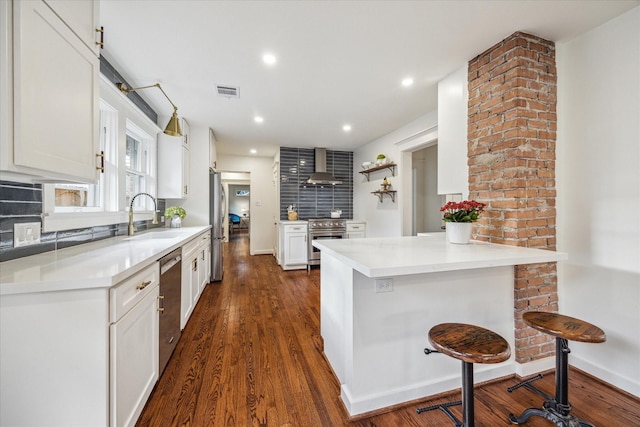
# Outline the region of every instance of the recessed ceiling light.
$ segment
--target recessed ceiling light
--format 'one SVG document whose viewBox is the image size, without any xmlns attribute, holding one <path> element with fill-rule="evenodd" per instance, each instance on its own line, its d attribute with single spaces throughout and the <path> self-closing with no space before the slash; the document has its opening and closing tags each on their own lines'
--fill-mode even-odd
<svg viewBox="0 0 640 427">
<path fill-rule="evenodd" d="M 351 131 L 351 125 L 347 124 L 345 124 L 345 126 L 344 124 L 342 128 L 343 130 L 343 131 L 347 132 Z"/>
<path fill-rule="evenodd" d="M 254 117 L 254 121 L 257 123 L 263 123 L 264 121 L 263 117 L 259 116 L 255 116 L 257 117 Z"/>
<path fill-rule="evenodd" d="M 252 154 L 256 154 L 257 152 L 257 150 L 255 149 L 250 149 L 250 153 Z"/>
<path fill-rule="evenodd" d="M 268 65 L 273 65 L 277 62 L 276 57 L 272 54 L 267 54 L 263 55 L 263 62 Z"/>
<path fill-rule="evenodd" d="M 402 86 L 407 87 L 411 86 L 414 83 L 413 78 L 409 77 L 402 79 Z"/>
</svg>

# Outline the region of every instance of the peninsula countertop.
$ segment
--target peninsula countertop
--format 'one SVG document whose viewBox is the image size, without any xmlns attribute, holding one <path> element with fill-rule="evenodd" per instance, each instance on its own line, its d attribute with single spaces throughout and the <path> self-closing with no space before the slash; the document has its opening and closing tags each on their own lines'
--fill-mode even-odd
<svg viewBox="0 0 640 427">
<path fill-rule="evenodd" d="M 210 229 L 209 225 L 203 226 L 176 228 L 155 229 L 130 236 L 121 236 L 66 248 L 4 262 L 0 264 L 0 295 L 80 289 L 99 288 L 108 288 L 146 267 L 170 252 Z"/>
<path fill-rule="evenodd" d="M 368 277 L 372 278 L 459 270 L 560 261 L 568 259 L 567 254 L 555 251 L 520 247 L 476 241 L 472 241 L 466 245 L 451 244 L 446 241 L 445 233 L 434 233 L 433 235 L 380 238 L 337 239 L 314 240 L 313 246 L 343 262 L 350 267 Z"/>
</svg>

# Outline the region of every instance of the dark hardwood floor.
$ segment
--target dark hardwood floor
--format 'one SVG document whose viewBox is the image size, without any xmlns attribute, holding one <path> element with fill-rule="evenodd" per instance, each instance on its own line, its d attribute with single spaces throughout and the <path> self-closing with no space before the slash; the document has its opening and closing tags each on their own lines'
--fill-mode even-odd
<svg viewBox="0 0 640 427">
<path fill-rule="evenodd" d="M 343 426 L 362 427 L 449 426 L 453 425 L 441 410 L 416 415 L 416 407 L 458 399 L 459 394 L 418 402 L 396 408 L 392 411 L 350 421 L 339 397 L 339 385 L 320 350 L 319 327 L 319 269 L 283 272 L 270 255 L 249 256 L 247 233 L 237 233 L 224 247 L 224 278 L 222 282 L 208 285 L 184 331 L 175 352 L 138 421 L 138 426 L 295 426 L 308 427 Z M 618 391 L 572 368 L 570 375 L 570 397 L 574 414 L 600 427 L 640 426 L 640 400 Z M 507 418 L 509 412 L 519 413 L 528 407 L 540 407 L 541 397 L 523 388 L 509 394 L 505 388 L 516 383 L 516 379 L 510 378 L 476 388 L 476 426 L 511 426 Z M 536 384 L 548 394 L 553 394 L 554 380 L 551 372 Z M 553 426 L 551 422 L 538 418 L 532 418 L 524 425 L 532 427 Z M 461 418 L 460 406 L 452 410 Z"/>
</svg>

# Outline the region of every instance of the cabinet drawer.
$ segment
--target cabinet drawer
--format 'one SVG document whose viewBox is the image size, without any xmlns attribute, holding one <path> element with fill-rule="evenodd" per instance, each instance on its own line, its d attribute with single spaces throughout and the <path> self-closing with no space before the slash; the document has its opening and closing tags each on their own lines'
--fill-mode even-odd
<svg viewBox="0 0 640 427">
<path fill-rule="evenodd" d="M 182 251 L 183 259 L 186 260 L 196 251 L 201 243 L 200 239 L 199 238 L 195 238 L 190 241 L 186 243 L 182 246 Z"/>
<path fill-rule="evenodd" d="M 137 273 L 110 289 L 110 322 L 114 323 L 130 310 L 159 284 L 159 263 L 154 264 Z"/>
<path fill-rule="evenodd" d="M 306 233 L 307 231 L 307 225 L 285 225 L 284 228 L 284 232 L 287 233 L 298 233 L 302 232 Z"/>
<path fill-rule="evenodd" d="M 360 231 L 364 232 L 366 227 L 364 223 L 347 223 L 347 224 L 346 228 L 347 232 L 356 231 Z"/>
</svg>

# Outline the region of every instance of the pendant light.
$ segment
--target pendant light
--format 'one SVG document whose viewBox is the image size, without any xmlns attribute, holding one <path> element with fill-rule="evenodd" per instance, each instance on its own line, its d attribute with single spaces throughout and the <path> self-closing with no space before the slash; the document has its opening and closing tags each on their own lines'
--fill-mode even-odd
<svg viewBox="0 0 640 427">
<path fill-rule="evenodd" d="M 172 102 L 164 91 L 161 87 L 159 83 L 152 85 L 134 88 L 127 88 L 124 83 L 117 83 L 116 86 L 118 89 L 127 94 L 135 91 L 149 88 L 153 87 L 157 87 L 163 94 L 172 106 L 173 106 L 174 110 L 172 115 L 167 125 L 164 130 L 164 133 L 171 136 L 182 136 L 180 127 L 179 120 L 177 113 L 177 106 Z"/>
</svg>

